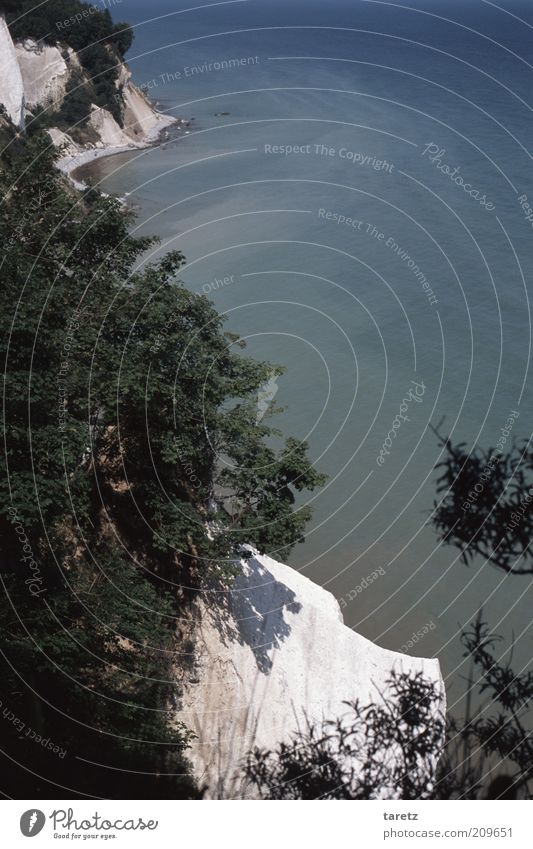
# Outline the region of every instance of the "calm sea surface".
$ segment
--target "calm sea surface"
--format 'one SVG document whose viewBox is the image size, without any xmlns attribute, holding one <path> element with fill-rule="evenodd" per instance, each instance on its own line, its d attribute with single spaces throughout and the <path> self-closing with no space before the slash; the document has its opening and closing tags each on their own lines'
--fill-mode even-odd
<svg viewBox="0 0 533 849">
<path fill-rule="evenodd" d="M 136 40 L 128 58 L 136 83 L 145 85 L 162 110 L 192 120 L 189 134 L 173 132 L 163 147 L 102 160 L 92 168 L 106 191 L 124 195 L 139 208 L 139 232 L 160 234 L 164 249 L 178 248 L 188 256 L 182 279 L 191 290 L 208 293 L 230 328 L 247 339 L 249 354 L 288 366 L 274 388 L 276 401 L 287 408 L 279 423 L 286 432 L 307 438 L 317 467 L 330 475 L 328 485 L 311 499 L 315 513 L 305 543 L 295 550 L 290 563 L 346 601 L 345 622 L 385 647 L 399 650 L 416 631 L 435 625 L 410 653 L 439 656 L 448 679 L 450 704 L 461 696 L 459 629 L 482 607 L 494 630 L 517 639 L 515 664 L 518 669 L 531 658 L 531 590 L 528 578 L 508 578 L 480 560 L 466 569 L 453 549 L 440 546 L 428 520 L 435 496 L 435 471 L 440 449 L 427 424 L 438 424 L 457 441 L 494 446 L 512 410 L 520 412 L 513 431 L 520 439 L 531 435 L 532 396 L 529 372 L 533 230 L 519 203 L 524 193 L 533 207 L 533 8 L 530 3 L 474 0 L 414 0 L 410 3 L 270 0 L 205 4 L 125 1 L 112 13 L 135 24 Z M 376 460 L 410 387 L 410 401 L 383 465 Z M 379 565 L 385 573 L 362 591 L 356 589 Z"/>
</svg>

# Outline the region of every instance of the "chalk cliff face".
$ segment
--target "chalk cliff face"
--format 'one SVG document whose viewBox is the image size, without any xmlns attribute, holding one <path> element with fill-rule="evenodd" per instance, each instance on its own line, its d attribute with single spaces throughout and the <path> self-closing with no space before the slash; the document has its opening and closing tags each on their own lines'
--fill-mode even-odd
<svg viewBox="0 0 533 849">
<path fill-rule="evenodd" d="M 121 128 L 117 122 L 108 110 L 93 105 L 91 115 L 89 121 L 90 126 L 95 130 L 101 143 L 106 146 L 126 146 L 130 145 L 132 140 L 125 130 Z"/>
<path fill-rule="evenodd" d="M 28 38 L 14 44 L 4 18 L 0 15 L 0 103 L 4 105 L 12 121 L 18 126 L 23 127 L 25 108 L 33 110 L 58 108 L 64 99 L 67 87 L 74 71 L 79 71 L 81 66 L 75 51 L 64 45 L 53 46 L 37 43 L 34 39 Z M 92 105 L 89 121 L 95 140 L 81 147 L 75 143 L 69 134 L 56 128 L 50 129 L 50 135 L 54 144 L 66 145 L 69 158 L 79 160 L 84 154 L 94 150 L 101 151 L 110 148 L 114 150 L 143 147 L 155 140 L 160 130 L 172 123 L 173 118 L 158 113 L 144 95 L 131 81 L 131 74 L 127 66 L 122 62 L 116 87 L 121 91 L 124 102 L 124 127 L 120 126 L 108 110 Z M 67 160 L 63 165 L 68 169 L 70 164 Z"/>
<path fill-rule="evenodd" d="M 0 14 L 0 103 L 3 104 L 10 118 L 16 126 L 22 127 L 24 123 L 24 90 L 21 72 L 18 64 L 16 52 L 4 16 Z"/>
<path fill-rule="evenodd" d="M 124 102 L 124 130 L 132 140 L 137 141 L 142 140 L 145 136 L 153 133 L 154 129 L 158 130 L 162 117 L 155 111 L 146 97 L 131 81 L 131 71 L 123 64 L 118 82 L 122 90 Z"/>
<path fill-rule="evenodd" d="M 58 47 L 46 45 L 39 45 L 35 40 L 28 38 L 15 45 L 16 58 L 21 72 L 24 89 L 26 105 L 30 108 L 51 106 L 58 107 L 63 99 L 72 68 L 80 66 L 75 53 L 70 47 L 62 51 Z"/>
<path fill-rule="evenodd" d="M 298 572 L 267 557 L 258 555 L 243 564 L 244 572 L 229 593 L 206 593 L 195 604 L 195 662 L 189 674 L 180 683 L 182 694 L 178 716 L 196 735 L 189 754 L 199 785 L 207 785 L 210 798 L 251 798 L 254 794 L 242 779 L 242 760 L 254 746 L 272 750 L 299 728 L 304 728 L 306 716 L 312 723 L 340 718 L 347 713 L 346 701 L 375 702 L 385 693 L 391 672 L 423 672 L 425 678 L 437 683 L 441 696 L 440 708 L 444 713 L 445 697 L 438 661 L 411 657 L 382 649 L 345 626 L 339 606 L 334 597 Z"/>
</svg>

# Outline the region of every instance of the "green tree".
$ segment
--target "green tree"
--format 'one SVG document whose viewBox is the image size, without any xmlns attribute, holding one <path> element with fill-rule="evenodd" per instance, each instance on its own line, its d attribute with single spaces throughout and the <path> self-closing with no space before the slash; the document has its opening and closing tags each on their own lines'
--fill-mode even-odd
<svg viewBox="0 0 533 849">
<path fill-rule="evenodd" d="M 175 279 L 184 258 L 176 251 L 147 266 L 140 259 L 155 240 L 131 236 L 132 215 L 117 201 L 90 189 L 81 196 L 69 189 L 54 165 L 56 157 L 44 132 L 20 138 L 3 118 L 0 130 L 2 207 L 0 237 L 5 250 L 0 268 L 3 383 L 3 452 L 0 485 L 1 576 L 5 595 L 0 621 L 3 650 L 3 704 L 19 721 L 0 722 L 3 750 L 9 761 L 16 796 L 53 798 L 66 786 L 75 795 L 180 797 L 195 794 L 186 766 L 187 731 L 172 720 L 180 673 L 191 659 L 186 602 L 203 582 L 230 580 L 243 543 L 288 551 L 301 537 L 308 511 L 297 508 L 296 493 L 318 486 L 324 478 L 310 467 L 303 444 L 291 439 L 275 451 L 272 430 L 256 420 L 256 395 L 273 368 L 242 356 L 237 337 L 224 331 L 223 321 L 206 298 L 191 294 Z M 20 722 L 68 752 L 64 759 L 20 735 Z M 219 508 L 231 494 L 234 510 Z"/>
</svg>

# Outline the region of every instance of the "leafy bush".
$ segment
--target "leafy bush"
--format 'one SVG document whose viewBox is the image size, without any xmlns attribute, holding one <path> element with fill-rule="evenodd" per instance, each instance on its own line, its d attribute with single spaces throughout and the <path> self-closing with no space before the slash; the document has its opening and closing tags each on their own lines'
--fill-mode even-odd
<svg viewBox="0 0 533 849">
<path fill-rule="evenodd" d="M 423 799 L 431 798 L 434 790 L 436 767 L 444 742 L 445 722 L 439 707 L 440 694 L 435 684 L 423 678 L 422 674 L 393 674 L 387 684 L 387 691 L 378 701 L 363 705 L 359 702 L 349 704 L 350 712 L 346 717 L 316 725 L 310 724 L 289 742 L 280 744 L 274 752 L 256 749 L 249 756 L 246 767 L 247 777 L 259 790 L 263 798 L 274 799 Z"/>
<path fill-rule="evenodd" d="M 114 24 L 108 9 L 99 9 L 91 4 L 75 0 L 49 0 L 45 3 L 36 4 L 31 0 L 20 0 L 20 2 L 0 2 L 0 11 L 4 11 L 13 39 L 33 38 L 53 45 L 60 41 L 68 45 L 76 51 L 82 51 L 87 45 L 102 42 L 112 45 L 121 58 L 131 45 L 133 37 L 131 29 L 126 23 Z"/>
</svg>

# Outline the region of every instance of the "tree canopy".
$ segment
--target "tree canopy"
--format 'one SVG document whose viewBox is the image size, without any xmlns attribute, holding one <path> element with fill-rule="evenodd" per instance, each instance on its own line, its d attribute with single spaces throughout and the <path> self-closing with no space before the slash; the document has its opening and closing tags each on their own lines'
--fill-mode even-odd
<svg viewBox="0 0 533 849">
<path fill-rule="evenodd" d="M 119 201 L 89 189 L 81 196 L 69 188 L 54 165 L 56 155 L 45 132 L 21 137 L 2 119 L 0 189 L 4 200 L 0 217 L 0 239 L 4 247 L 0 276 L 2 360 L 4 365 L 2 474 L 0 479 L 1 569 L 4 597 L 0 623 L 3 651 L 4 707 L 42 739 L 50 738 L 69 753 L 62 759 L 20 734 L 12 721 L 0 724 L 4 750 L 24 797 L 57 795 L 59 785 L 81 795 L 174 797 L 196 793 L 186 769 L 187 730 L 172 721 L 181 670 L 192 660 L 187 619 L 187 599 L 206 582 L 231 580 L 243 542 L 284 557 L 301 538 L 310 511 L 297 505 L 296 494 L 317 487 L 324 478 L 310 466 L 305 445 L 291 438 L 275 449 L 272 429 L 257 420 L 256 395 L 276 367 L 243 356 L 238 338 L 224 330 L 223 321 L 206 298 L 189 292 L 176 278 L 185 258 L 176 251 L 149 265 L 142 258 L 155 240 L 131 235 L 132 215 Z M 71 770 L 81 757 L 86 769 Z"/>
<path fill-rule="evenodd" d="M 442 540 L 459 548 L 464 562 L 469 564 L 475 556 L 480 556 L 501 570 L 513 574 L 533 574 L 533 553 L 531 547 L 533 532 L 533 451 L 528 441 L 504 451 L 498 446 L 468 451 L 465 443 L 456 445 L 448 438 L 437 434 L 445 450 L 443 460 L 436 466 L 441 470 L 437 485 L 439 501 L 435 501 L 431 522 Z"/>
</svg>

